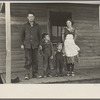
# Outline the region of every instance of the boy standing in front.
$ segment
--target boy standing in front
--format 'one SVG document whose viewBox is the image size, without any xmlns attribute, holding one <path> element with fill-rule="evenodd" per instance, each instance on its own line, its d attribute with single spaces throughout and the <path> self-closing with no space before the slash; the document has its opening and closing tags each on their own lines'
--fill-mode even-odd
<svg viewBox="0 0 100 100">
<path fill-rule="evenodd" d="M 46 33 L 44 33 L 43 36 L 42 50 L 43 54 L 43 67 L 44 77 L 52 77 L 51 74 L 50 61 L 51 60 L 53 59 L 54 51 L 53 50 L 53 46 L 50 40 L 50 38 L 48 34 Z"/>
</svg>

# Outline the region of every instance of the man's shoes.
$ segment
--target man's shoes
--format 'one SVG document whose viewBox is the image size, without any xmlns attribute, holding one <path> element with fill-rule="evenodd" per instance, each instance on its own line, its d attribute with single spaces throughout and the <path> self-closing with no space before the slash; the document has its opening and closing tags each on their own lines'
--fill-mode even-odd
<svg viewBox="0 0 100 100">
<path fill-rule="evenodd" d="M 42 76 L 40 75 L 38 75 L 37 78 L 42 78 Z"/>
<path fill-rule="evenodd" d="M 29 80 L 30 79 L 29 74 L 25 74 L 25 80 Z"/>
</svg>

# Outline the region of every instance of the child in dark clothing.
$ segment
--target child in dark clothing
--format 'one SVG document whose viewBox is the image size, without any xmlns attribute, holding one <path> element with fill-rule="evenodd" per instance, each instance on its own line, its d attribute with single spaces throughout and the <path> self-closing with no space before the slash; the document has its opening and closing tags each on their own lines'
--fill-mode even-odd
<svg viewBox="0 0 100 100">
<path fill-rule="evenodd" d="M 54 54 L 53 50 L 53 46 L 51 42 L 50 43 L 50 38 L 48 34 L 46 33 L 44 33 L 43 36 L 42 50 L 43 54 L 42 52 L 43 56 L 43 67 L 44 77 L 52 77 L 50 73 L 51 73 L 50 64 L 50 60 L 54 59 L 53 58 L 53 52 Z"/>
<path fill-rule="evenodd" d="M 56 69 L 56 76 L 63 76 L 63 72 L 64 64 L 64 58 L 63 54 L 62 49 L 63 48 L 62 43 L 58 43 L 57 46 L 57 51 L 55 55 Z"/>
</svg>

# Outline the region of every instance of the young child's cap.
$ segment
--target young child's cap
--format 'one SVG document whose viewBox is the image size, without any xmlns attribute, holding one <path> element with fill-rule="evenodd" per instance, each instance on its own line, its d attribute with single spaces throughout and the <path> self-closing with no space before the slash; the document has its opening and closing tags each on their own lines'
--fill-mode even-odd
<svg viewBox="0 0 100 100">
<path fill-rule="evenodd" d="M 57 46 L 62 45 L 62 43 L 57 43 Z"/>
</svg>

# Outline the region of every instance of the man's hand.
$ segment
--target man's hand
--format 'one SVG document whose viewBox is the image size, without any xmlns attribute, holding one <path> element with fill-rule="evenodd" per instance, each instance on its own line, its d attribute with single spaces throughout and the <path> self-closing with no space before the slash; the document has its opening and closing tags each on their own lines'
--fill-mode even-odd
<svg viewBox="0 0 100 100">
<path fill-rule="evenodd" d="M 21 45 L 21 49 L 24 49 L 24 45 Z"/>
<path fill-rule="evenodd" d="M 42 50 L 42 46 L 40 44 L 39 49 Z"/>
</svg>

